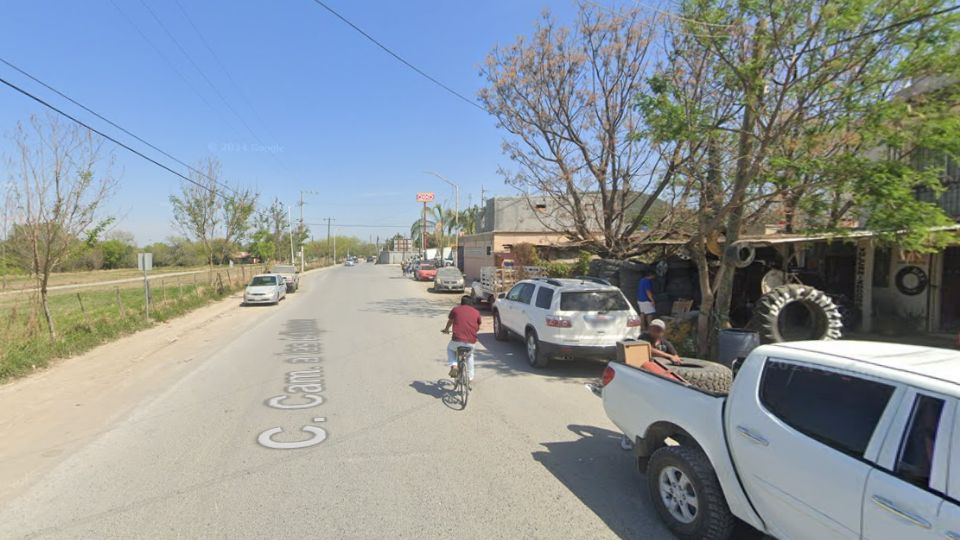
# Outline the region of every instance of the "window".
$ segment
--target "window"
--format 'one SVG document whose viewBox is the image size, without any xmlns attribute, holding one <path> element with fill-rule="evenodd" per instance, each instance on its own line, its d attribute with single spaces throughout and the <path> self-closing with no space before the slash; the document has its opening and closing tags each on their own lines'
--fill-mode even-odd
<svg viewBox="0 0 960 540">
<path fill-rule="evenodd" d="M 768 411 L 796 430 L 826 445 L 856 458 L 862 457 L 879 420 L 894 390 L 892 386 L 847 375 L 774 360 L 766 362 L 760 388 L 760 401 Z"/>
<path fill-rule="evenodd" d="M 537 292 L 536 307 L 544 309 L 550 309 L 552 302 L 554 294 L 554 289 L 545 286 L 541 286 Z"/>
<path fill-rule="evenodd" d="M 890 248 L 879 248 L 875 248 L 873 275 L 873 286 L 879 288 L 885 288 L 889 287 L 889 278 L 891 262 L 891 252 Z"/>
<path fill-rule="evenodd" d="M 525 283 L 520 285 L 521 289 L 517 301 L 527 305 L 531 302 L 535 288 L 535 285 L 529 283 Z"/>
<path fill-rule="evenodd" d="M 510 290 L 506 297 L 508 300 L 515 301 L 519 301 L 519 298 L 524 285 L 525 284 L 517 284 Z"/>
<path fill-rule="evenodd" d="M 923 488 L 928 488 L 933 461 L 933 455 L 940 418 L 944 405 L 943 400 L 923 395 L 918 395 L 912 411 L 908 430 L 901 446 L 895 470 L 895 474 L 902 479 Z"/>
<path fill-rule="evenodd" d="M 629 309 L 629 305 L 623 295 L 619 290 L 609 290 L 605 291 L 589 291 L 567 292 L 562 293 L 560 299 L 560 311 L 624 311 Z"/>
<path fill-rule="evenodd" d="M 278 284 L 275 276 L 256 276 L 251 280 L 250 286 L 269 286 Z"/>
</svg>

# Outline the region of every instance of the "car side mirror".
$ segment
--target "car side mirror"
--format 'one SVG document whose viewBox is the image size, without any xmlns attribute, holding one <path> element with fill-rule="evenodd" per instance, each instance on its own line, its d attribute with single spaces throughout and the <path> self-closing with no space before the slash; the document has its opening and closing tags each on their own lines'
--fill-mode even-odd
<svg viewBox="0 0 960 540">
<path fill-rule="evenodd" d="M 499 293 L 498 295 L 498 299 L 504 299 L 506 297 L 506 293 Z"/>
</svg>

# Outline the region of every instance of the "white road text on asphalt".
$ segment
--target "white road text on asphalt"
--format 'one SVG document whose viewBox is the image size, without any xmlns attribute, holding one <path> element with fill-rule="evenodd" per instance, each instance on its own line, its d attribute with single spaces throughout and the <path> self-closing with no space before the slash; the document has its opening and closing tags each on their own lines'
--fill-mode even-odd
<svg viewBox="0 0 960 540">
<path fill-rule="evenodd" d="M 287 321 L 281 334 L 283 340 L 288 341 L 280 355 L 287 357 L 285 361 L 291 364 L 312 364 L 309 368 L 291 371 L 286 374 L 285 393 L 267 399 L 265 403 L 268 407 L 285 411 L 310 409 L 324 403 L 323 393 L 325 384 L 323 367 L 318 365 L 322 360 L 320 338 L 320 331 L 314 319 L 294 319 Z M 315 417 L 311 416 L 311 421 L 299 428 L 310 437 L 305 439 L 296 441 L 277 441 L 272 437 L 285 431 L 280 427 L 275 427 L 264 430 L 257 438 L 258 443 L 266 448 L 277 449 L 300 449 L 318 445 L 327 439 L 327 433 L 324 428 L 306 424 L 326 422 L 324 417 Z"/>
</svg>

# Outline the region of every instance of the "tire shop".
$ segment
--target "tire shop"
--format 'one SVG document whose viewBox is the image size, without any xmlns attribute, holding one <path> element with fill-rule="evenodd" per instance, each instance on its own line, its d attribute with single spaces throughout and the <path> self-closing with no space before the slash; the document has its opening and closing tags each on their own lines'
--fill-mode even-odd
<svg viewBox="0 0 960 540">
<path fill-rule="evenodd" d="M 957 333 L 960 322 L 960 246 L 951 246 L 934 254 L 918 254 L 887 247 L 879 247 L 874 234 L 868 231 L 851 231 L 846 234 L 799 235 L 781 233 L 745 236 L 734 246 L 713 245 L 710 250 L 717 260 L 724 249 L 730 249 L 738 260 L 731 311 L 731 322 L 735 327 L 756 330 L 764 342 L 838 338 L 845 333 L 876 333 L 889 336 L 917 333 Z M 619 286 L 632 301 L 642 272 L 649 267 L 656 272 L 655 293 L 658 315 L 677 317 L 698 308 L 700 300 L 698 273 L 695 263 L 681 254 L 674 254 L 651 265 L 617 261 L 594 261 L 590 272 Z M 665 252 L 678 252 L 677 243 L 663 246 Z M 949 228 L 960 231 L 960 225 Z"/>
</svg>

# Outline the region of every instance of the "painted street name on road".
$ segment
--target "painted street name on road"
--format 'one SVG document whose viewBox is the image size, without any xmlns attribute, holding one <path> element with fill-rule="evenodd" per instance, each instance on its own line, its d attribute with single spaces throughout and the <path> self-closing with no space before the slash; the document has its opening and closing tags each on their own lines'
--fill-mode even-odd
<svg viewBox="0 0 960 540">
<path fill-rule="evenodd" d="M 321 332 L 314 319 L 293 319 L 286 322 L 280 340 L 288 342 L 280 354 L 288 364 L 304 364 L 301 368 L 286 373 L 284 393 L 269 398 L 264 402 L 268 407 L 288 411 L 297 411 L 311 409 L 324 403 L 323 393 L 325 386 L 325 381 L 323 367 L 319 365 L 322 361 Z M 295 441 L 277 441 L 273 437 L 284 432 L 283 427 L 275 427 L 264 430 L 257 438 L 258 443 L 266 448 L 277 449 L 301 449 L 317 445 L 326 440 L 328 434 L 324 428 L 312 424 L 325 422 L 327 418 L 310 414 L 311 420 L 300 427 L 300 431 L 310 435 L 306 439 Z"/>
</svg>

